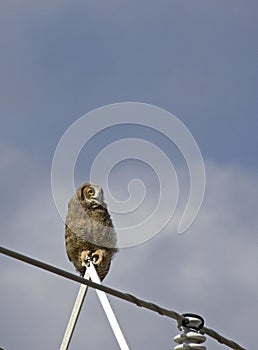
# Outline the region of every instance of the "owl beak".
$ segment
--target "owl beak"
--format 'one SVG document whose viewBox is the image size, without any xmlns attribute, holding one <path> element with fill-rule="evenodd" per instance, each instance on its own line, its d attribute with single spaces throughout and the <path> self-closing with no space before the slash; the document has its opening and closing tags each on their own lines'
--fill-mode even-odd
<svg viewBox="0 0 258 350">
<path fill-rule="evenodd" d="M 104 201 L 104 197 L 102 193 L 95 193 L 97 194 L 93 197 L 95 202 L 97 203 L 95 204 L 102 205 L 103 207 Z"/>
</svg>

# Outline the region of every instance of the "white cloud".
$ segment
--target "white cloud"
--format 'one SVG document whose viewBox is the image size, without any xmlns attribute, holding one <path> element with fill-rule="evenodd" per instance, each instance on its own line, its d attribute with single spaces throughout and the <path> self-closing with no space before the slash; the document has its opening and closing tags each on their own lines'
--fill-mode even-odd
<svg viewBox="0 0 258 350">
<path fill-rule="evenodd" d="M 256 323 L 254 307 L 258 291 L 257 272 L 257 228 L 258 224 L 255 204 L 257 196 L 257 177 L 237 166 L 207 163 L 207 191 L 201 212 L 189 231 L 182 235 L 173 234 L 175 225 L 170 225 L 153 239 L 138 247 L 123 249 L 117 254 L 105 283 L 115 288 L 138 296 L 179 312 L 199 312 L 205 319 L 207 326 L 214 328 L 250 348 L 255 348 L 254 340 L 249 336 L 255 332 Z M 58 348 L 79 286 L 73 283 L 5 257 L 1 257 L 1 308 L 6 316 L 0 320 L 0 332 L 1 346 L 9 349 L 18 347 L 32 349 Z M 27 158 L 27 167 L 31 173 L 27 172 L 23 181 L 25 188 L 32 187 L 34 191 L 22 192 L 22 201 L 12 201 L 13 209 L 13 217 L 2 217 L 2 244 L 73 272 L 75 270 L 66 257 L 64 245 L 64 233 L 63 224 L 53 204 L 50 187 L 44 179 L 39 177 L 34 181 L 35 166 L 41 172 L 34 160 Z M 163 348 L 171 348 L 173 342 L 172 338 L 178 332 L 173 321 L 115 299 L 111 297 L 111 301 L 131 348 L 140 348 L 144 345 L 150 349 Z M 103 347 L 116 348 L 116 343 L 93 290 L 87 296 L 71 345 L 71 350 L 87 346 L 97 348 Z M 12 174 L 17 164 L 17 156 L 9 157 L 6 174 Z M 206 344 L 216 350 L 222 346 L 209 340 Z M 248 323 L 248 334 L 240 331 Z M 19 154 L 19 159 L 22 164 L 25 158 Z"/>
</svg>

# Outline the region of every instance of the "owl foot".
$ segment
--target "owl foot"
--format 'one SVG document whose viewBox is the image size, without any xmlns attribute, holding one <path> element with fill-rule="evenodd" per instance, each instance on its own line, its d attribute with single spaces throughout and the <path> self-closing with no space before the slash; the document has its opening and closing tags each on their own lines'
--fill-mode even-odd
<svg viewBox="0 0 258 350">
<path fill-rule="evenodd" d="M 94 252 L 93 252 L 92 256 L 92 260 L 94 265 L 100 265 L 102 263 L 103 259 L 104 258 L 106 254 L 105 250 L 101 249 L 98 249 Z"/>
<path fill-rule="evenodd" d="M 85 250 L 81 252 L 81 258 L 82 266 L 86 266 L 86 262 L 88 256 L 89 259 L 91 257 L 91 253 L 90 250 Z"/>
</svg>

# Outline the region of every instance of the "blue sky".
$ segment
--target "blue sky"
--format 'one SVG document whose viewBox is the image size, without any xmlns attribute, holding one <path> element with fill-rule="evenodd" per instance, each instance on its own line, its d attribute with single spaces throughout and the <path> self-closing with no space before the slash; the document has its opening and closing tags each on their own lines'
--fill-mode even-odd
<svg viewBox="0 0 258 350">
<path fill-rule="evenodd" d="M 5 0 L 1 2 L 0 21 L 1 126 L 0 130 L 1 160 L 1 241 L 3 245 L 74 272 L 73 266 L 66 259 L 63 224 L 55 207 L 51 191 L 51 164 L 56 147 L 61 137 L 70 125 L 87 112 L 110 103 L 136 101 L 156 105 L 176 115 L 190 130 L 201 150 L 207 171 L 207 187 L 202 209 L 188 232 L 182 236 L 169 234 L 173 229 L 172 223 L 152 240 L 140 246 L 123 250 L 115 259 L 110 273 L 105 281 L 108 285 L 134 294 L 180 312 L 192 311 L 203 315 L 207 325 L 238 341 L 249 349 L 255 348 L 257 291 L 257 247 L 257 185 L 258 35 L 258 5 L 256 1 L 223 0 L 211 1 L 192 0 L 148 1 L 57 1 Z M 78 287 L 76 285 L 1 256 L 1 308 L 6 316 L 0 320 L 0 346 L 8 350 L 19 348 L 33 349 L 58 348 Z M 111 299 L 131 348 L 171 348 L 177 330 L 174 322 Z M 88 297 L 70 349 L 84 348 L 86 343 L 99 348 L 105 344 L 111 349 L 117 346 L 93 291 Z M 84 181 L 90 161 L 100 146 L 124 137 L 144 137 L 160 146 L 171 158 L 175 148 L 163 137 L 143 129 L 115 127 L 109 133 L 105 131 L 81 154 L 75 174 L 76 182 Z M 128 179 L 141 172 L 141 166 L 131 164 L 124 170 L 118 168 L 112 181 L 115 193 L 123 196 L 125 183 L 120 184 L 121 174 Z M 209 340 L 207 347 L 216 350 L 224 347 Z M 147 186 L 155 183 L 150 173 L 144 177 Z M 157 255 L 162 257 L 161 263 L 155 263 Z M 153 196 L 158 193 L 155 185 Z M 186 172 L 180 166 L 179 173 Z"/>
</svg>

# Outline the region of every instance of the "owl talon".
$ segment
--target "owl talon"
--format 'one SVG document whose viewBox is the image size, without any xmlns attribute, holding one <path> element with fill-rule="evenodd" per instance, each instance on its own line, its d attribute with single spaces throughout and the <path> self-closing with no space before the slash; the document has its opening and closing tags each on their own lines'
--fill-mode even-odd
<svg viewBox="0 0 258 350">
<path fill-rule="evenodd" d="M 100 265 L 102 262 L 105 255 L 105 251 L 100 249 L 97 249 L 92 255 L 92 261 L 94 265 Z"/>
<path fill-rule="evenodd" d="M 82 266 L 86 266 L 87 264 L 87 260 L 90 259 L 91 255 L 91 252 L 88 250 L 84 250 L 86 251 L 82 251 L 81 254 L 81 258 Z"/>
<path fill-rule="evenodd" d="M 98 260 L 99 260 L 99 256 L 98 255 L 94 255 L 92 259 L 93 264 L 97 264 Z"/>
</svg>

